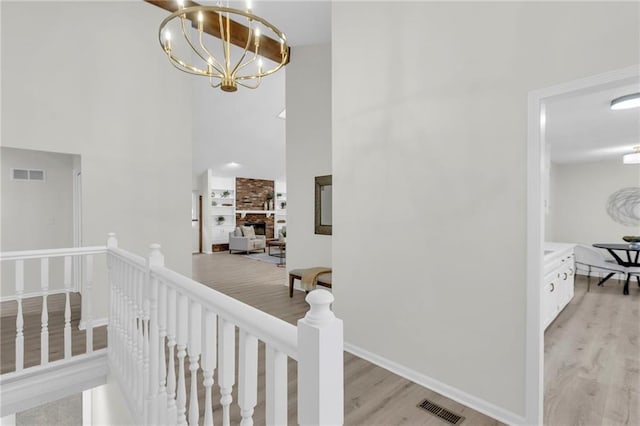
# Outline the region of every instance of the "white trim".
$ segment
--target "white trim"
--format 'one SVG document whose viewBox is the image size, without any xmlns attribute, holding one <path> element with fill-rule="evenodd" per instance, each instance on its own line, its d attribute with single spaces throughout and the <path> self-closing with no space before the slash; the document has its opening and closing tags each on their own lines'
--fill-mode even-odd
<svg viewBox="0 0 640 426">
<path fill-rule="evenodd" d="M 92 417 L 92 389 L 89 389 L 82 392 L 82 426 L 93 426 Z"/>
<path fill-rule="evenodd" d="M 93 328 L 99 327 L 102 326 L 107 326 L 108 324 L 108 320 L 107 316 L 102 318 L 94 319 L 93 322 Z M 86 328 L 86 320 L 82 320 L 79 322 L 78 329 L 81 330 L 85 330 Z"/>
<path fill-rule="evenodd" d="M 528 424 L 523 417 L 495 405 L 487 401 L 467 393 L 454 387 L 441 382 L 433 378 L 398 364 L 392 361 L 354 345 L 344 342 L 344 350 L 352 354 L 390 371 L 404 378 L 443 395 L 444 396 L 455 401 L 504 423 L 511 425 L 523 425 Z"/>
<path fill-rule="evenodd" d="M 55 361 L 43 366 L 37 366 L 18 372 L 7 373 L 0 376 L 0 416 L 4 416 L 29 409 L 106 383 L 108 368 L 106 349 L 102 349 L 89 354 L 78 355 L 68 360 Z"/>
<path fill-rule="evenodd" d="M 47 257 L 79 256 L 91 254 L 101 254 L 107 252 L 107 246 L 93 246 L 91 247 L 77 247 L 71 248 L 49 249 L 30 250 L 20 251 L 0 252 L 0 261 L 35 259 Z"/>
<path fill-rule="evenodd" d="M 29 298 L 38 297 L 42 297 L 46 292 L 40 291 L 35 292 L 26 293 L 21 296 L 22 300 Z M 66 292 L 66 289 L 49 289 L 46 293 L 49 296 L 57 294 L 62 294 Z M 11 296 L 4 296 L 0 297 L 0 303 L 17 300 L 17 295 Z"/>
<path fill-rule="evenodd" d="M 542 181 L 544 138 L 540 120 L 545 101 L 552 97 L 583 91 L 598 86 L 636 81 L 640 73 L 640 65 L 635 65 L 626 68 L 572 81 L 546 88 L 529 92 L 528 99 L 527 175 L 527 281 L 526 300 L 525 370 L 525 416 L 527 424 L 543 424 L 543 396 L 544 386 L 543 382 L 544 362 L 544 332 L 541 325 L 540 298 L 541 294 L 539 290 L 542 269 L 544 225 L 544 205 L 541 185 Z"/>
</svg>

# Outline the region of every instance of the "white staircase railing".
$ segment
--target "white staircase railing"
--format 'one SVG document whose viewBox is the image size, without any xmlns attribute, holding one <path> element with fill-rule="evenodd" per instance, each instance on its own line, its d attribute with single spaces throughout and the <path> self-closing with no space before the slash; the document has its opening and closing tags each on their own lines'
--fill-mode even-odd
<svg viewBox="0 0 640 426">
<path fill-rule="evenodd" d="M 3 295 L 3 299 L 15 300 L 17 304 L 15 326 L 15 362 L 13 371 L 4 371 L 0 378 L 0 415 L 5 416 L 46 402 L 52 398 L 65 396 L 104 382 L 106 378 L 106 348 L 94 352 L 93 331 L 95 325 L 92 316 L 92 292 L 94 256 L 106 254 L 106 246 L 5 252 L 0 253 L 1 268 L 6 268 L 13 262 L 15 293 Z M 85 335 L 86 344 L 84 353 L 73 355 L 72 350 L 71 299 L 74 261 L 76 265 L 83 264 L 84 271 L 82 297 L 86 301 L 83 311 L 86 326 Z M 32 355 L 27 366 L 25 362 L 25 326 L 23 310 L 23 301 L 26 298 L 42 297 L 42 306 L 40 316 L 40 355 L 39 364 Z M 48 299 L 52 294 L 64 293 L 63 358 L 50 360 L 49 308 Z M 61 277 L 52 273 L 49 266 L 54 262 L 60 262 L 63 270 Z M 39 274 L 39 283 L 25 282 L 25 271 L 34 272 L 31 276 Z M 11 358 L 12 353 L 7 353 L 7 348 L 2 348 L 2 359 Z M 68 372 L 66 380 L 61 380 L 57 383 L 50 379 L 63 376 Z M 67 369 L 71 362 L 76 364 L 73 372 Z M 25 285 L 29 290 L 25 295 Z M 63 385 L 64 390 L 57 389 Z"/>
<path fill-rule="evenodd" d="M 265 343 L 265 422 L 269 425 L 285 425 L 288 420 L 288 401 L 287 358 L 298 360 L 298 423 L 302 425 L 335 425 L 343 423 L 343 358 L 342 321 L 336 318 L 329 308 L 334 296 L 324 290 L 313 291 L 306 297 L 311 309 L 297 327 L 229 297 L 166 268 L 158 245 L 151 245 L 151 254 L 145 259 L 118 248 L 115 236 L 111 233 L 107 244 L 109 279 L 111 292 L 108 346 L 110 367 L 118 379 L 137 423 L 148 424 L 200 424 L 199 389 L 204 391 L 203 425 L 213 425 L 213 387 L 216 368 L 223 426 L 231 424 L 232 391 L 236 381 L 236 356 L 238 365 L 237 384 L 237 403 L 240 409 L 240 425 L 252 425 L 258 394 L 258 341 Z M 186 386 L 187 378 L 185 369 L 189 369 L 189 392 Z M 238 332 L 238 353 L 236 353 L 236 328 Z M 202 371 L 202 381 L 198 380 L 198 371 Z"/>
</svg>

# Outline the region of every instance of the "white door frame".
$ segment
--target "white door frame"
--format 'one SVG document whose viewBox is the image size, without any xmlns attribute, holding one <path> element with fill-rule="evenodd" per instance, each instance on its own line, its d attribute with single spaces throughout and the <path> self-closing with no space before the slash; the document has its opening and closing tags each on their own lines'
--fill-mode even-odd
<svg viewBox="0 0 640 426">
<path fill-rule="evenodd" d="M 544 122 L 543 117 L 545 105 L 549 98 L 588 91 L 598 86 L 636 82 L 640 76 L 640 65 L 635 65 L 626 68 L 597 75 L 530 92 L 528 98 L 527 181 L 527 268 L 526 337 L 525 418 L 527 424 L 543 424 L 544 384 L 544 331 L 541 324 L 541 289 L 544 234 L 544 213 L 542 179 L 544 168 L 545 149 L 544 138 Z"/>
</svg>

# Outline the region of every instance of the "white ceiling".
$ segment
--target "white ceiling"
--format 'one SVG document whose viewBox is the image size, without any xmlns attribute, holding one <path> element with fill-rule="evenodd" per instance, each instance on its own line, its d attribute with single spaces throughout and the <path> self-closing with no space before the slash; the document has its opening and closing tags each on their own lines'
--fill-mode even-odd
<svg viewBox="0 0 640 426">
<path fill-rule="evenodd" d="M 601 87 L 578 95 L 552 98 L 546 105 L 546 139 L 550 146 L 551 161 L 558 163 L 571 163 L 595 161 L 609 159 L 619 159 L 620 163 L 624 154 L 632 152 L 634 146 L 640 145 L 640 109 L 616 110 L 609 109 L 611 100 L 623 95 L 640 92 L 640 81 L 632 84 L 618 85 L 614 87 Z"/>
<path fill-rule="evenodd" d="M 179 77 L 193 79 L 194 93 L 193 174 L 199 175 L 210 167 L 216 176 L 235 176 L 285 180 L 285 120 L 277 117 L 285 107 L 285 69 L 263 79 L 260 88 L 253 90 L 240 87 L 236 93 L 226 93 L 210 87 L 206 79 L 185 74 Z M 267 1 L 253 0 L 253 12 L 269 21 L 284 32 L 292 49 L 291 61 L 295 61 L 295 46 L 330 43 L 330 1 Z M 245 2 L 229 2 L 230 7 L 245 8 Z M 215 1 L 201 1 L 200 4 L 216 4 Z M 228 166 L 233 161 L 239 166 Z"/>
</svg>

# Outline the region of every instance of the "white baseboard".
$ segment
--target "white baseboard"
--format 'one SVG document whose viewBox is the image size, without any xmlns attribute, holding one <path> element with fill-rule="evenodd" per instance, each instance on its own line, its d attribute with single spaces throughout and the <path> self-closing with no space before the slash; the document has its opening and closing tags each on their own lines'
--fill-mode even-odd
<svg viewBox="0 0 640 426">
<path fill-rule="evenodd" d="M 418 372 L 398 364 L 392 361 L 346 342 L 344 344 L 344 350 L 392 372 L 404 378 L 445 396 L 446 397 L 484 414 L 504 423 L 511 425 L 524 425 L 527 423 L 525 418 L 519 415 L 504 409 L 484 400 Z"/>
<path fill-rule="evenodd" d="M 97 327 L 104 326 L 108 325 L 108 319 L 109 318 L 106 317 L 102 318 L 98 318 L 93 320 L 93 324 L 94 328 Z M 79 323 L 78 328 L 80 330 L 85 330 L 86 328 L 86 321 L 82 319 Z"/>
</svg>

